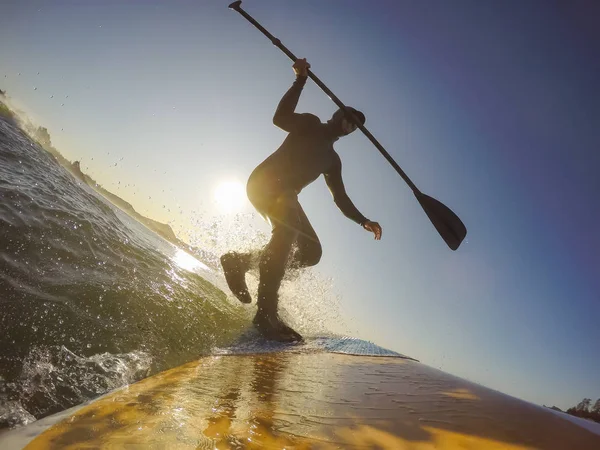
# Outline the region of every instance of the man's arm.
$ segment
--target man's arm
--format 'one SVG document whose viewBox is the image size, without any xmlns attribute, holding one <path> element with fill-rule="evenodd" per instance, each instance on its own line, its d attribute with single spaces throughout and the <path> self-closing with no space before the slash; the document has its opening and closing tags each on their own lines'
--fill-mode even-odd
<svg viewBox="0 0 600 450">
<path fill-rule="evenodd" d="M 277 126 L 285 131 L 290 132 L 298 127 L 303 118 L 301 114 L 295 113 L 295 109 L 299 100 L 300 95 L 307 79 L 308 73 L 307 71 L 310 66 L 305 59 L 299 59 L 294 63 L 293 68 L 296 75 L 296 79 L 290 89 L 285 93 L 278 106 L 273 118 L 273 123 Z"/>
<path fill-rule="evenodd" d="M 368 231 L 373 233 L 376 240 L 380 240 L 382 233 L 381 226 L 376 222 L 371 221 L 364 216 L 360 212 L 352 202 L 346 192 L 343 182 L 341 172 L 341 161 L 338 155 L 335 153 L 335 160 L 331 169 L 324 174 L 326 183 L 332 194 L 335 203 L 345 216 L 359 224 Z"/>
<path fill-rule="evenodd" d="M 341 161 L 338 155 L 336 153 L 334 163 L 331 169 L 324 174 L 326 183 L 333 197 L 334 202 L 344 215 L 355 222 L 362 225 L 369 220 L 363 215 L 360 212 L 352 202 L 347 194 L 343 183 L 341 171 Z"/>
</svg>

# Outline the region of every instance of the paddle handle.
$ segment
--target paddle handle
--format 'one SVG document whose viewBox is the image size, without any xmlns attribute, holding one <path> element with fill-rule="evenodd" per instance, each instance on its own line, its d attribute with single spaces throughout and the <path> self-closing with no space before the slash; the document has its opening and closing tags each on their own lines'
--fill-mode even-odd
<svg viewBox="0 0 600 450">
<path fill-rule="evenodd" d="M 341 101 L 312 71 L 308 70 L 308 75 L 330 98 L 336 105 L 344 111 L 347 116 L 351 118 L 356 125 L 373 144 L 392 166 L 408 185 L 417 197 L 422 193 L 386 150 L 367 129 Z M 279 39 L 275 37 L 270 33 L 245 11 L 241 7 L 242 0 L 238 0 L 230 4 L 229 8 L 234 10 L 239 13 L 260 31 L 276 46 L 281 50 L 294 62 L 298 59 L 290 50 L 283 45 Z"/>
</svg>

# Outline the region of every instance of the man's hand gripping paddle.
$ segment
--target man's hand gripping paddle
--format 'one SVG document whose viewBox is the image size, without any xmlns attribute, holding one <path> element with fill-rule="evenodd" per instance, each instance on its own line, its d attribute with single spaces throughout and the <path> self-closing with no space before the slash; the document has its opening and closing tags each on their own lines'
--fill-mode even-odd
<svg viewBox="0 0 600 450">
<path fill-rule="evenodd" d="M 447 244 L 453 250 L 457 250 L 467 233 L 466 227 L 454 212 L 437 200 L 421 192 L 390 155 L 376 139 L 329 89 L 318 77 L 308 70 L 308 75 L 346 114 L 375 146 L 413 191 L 415 196 L 436 229 Z M 230 3 L 229 8 L 239 13 L 267 37 L 270 41 L 287 55 L 294 63 L 298 58 L 254 19 L 241 8 L 242 0 Z"/>
</svg>

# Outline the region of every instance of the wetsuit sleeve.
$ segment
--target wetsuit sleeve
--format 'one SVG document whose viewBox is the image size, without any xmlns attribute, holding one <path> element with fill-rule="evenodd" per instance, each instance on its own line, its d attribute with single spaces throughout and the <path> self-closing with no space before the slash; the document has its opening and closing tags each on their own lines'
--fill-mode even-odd
<svg viewBox="0 0 600 450">
<path fill-rule="evenodd" d="M 303 121 L 304 117 L 300 114 L 294 112 L 297 105 L 300 95 L 308 77 L 298 76 L 289 90 L 285 93 L 278 106 L 273 119 L 274 124 L 285 131 L 290 132 L 298 128 Z"/>
<path fill-rule="evenodd" d="M 352 202 L 347 194 L 343 183 L 341 171 L 341 161 L 338 155 L 336 154 L 334 163 L 331 169 L 324 174 L 326 183 L 331 192 L 336 205 L 346 217 L 361 225 L 362 225 L 369 220 L 360 213 L 360 212 Z"/>
</svg>

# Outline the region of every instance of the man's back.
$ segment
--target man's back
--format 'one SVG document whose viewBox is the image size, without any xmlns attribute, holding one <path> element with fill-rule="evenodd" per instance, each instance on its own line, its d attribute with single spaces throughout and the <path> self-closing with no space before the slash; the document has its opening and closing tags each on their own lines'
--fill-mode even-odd
<svg viewBox="0 0 600 450">
<path fill-rule="evenodd" d="M 293 125 L 288 124 L 289 133 L 280 147 L 257 167 L 251 176 L 249 180 L 264 183 L 279 191 L 291 191 L 298 193 L 306 186 L 314 181 L 322 174 L 330 170 L 339 158 L 333 148 L 333 144 L 337 138 L 331 134 L 329 129 L 317 116 L 307 113 L 303 114 L 295 114 Z"/>
</svg>

